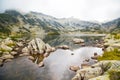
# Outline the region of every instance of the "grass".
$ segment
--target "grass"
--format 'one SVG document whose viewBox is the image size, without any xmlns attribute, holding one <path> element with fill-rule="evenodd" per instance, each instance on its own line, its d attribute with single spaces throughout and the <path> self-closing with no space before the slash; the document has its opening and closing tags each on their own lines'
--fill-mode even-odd
<svg viewBox="0 0 120 80">
<path fill-rule="evenodd" d="M 120 52 L 116 47 L 114 50 L 110 51 L 105 51 L 103 55 L 98 58 L 99 61 L 104 60 L 114 60 L 112 59 L 116 60 L 120 60 Z"/>
</svg>

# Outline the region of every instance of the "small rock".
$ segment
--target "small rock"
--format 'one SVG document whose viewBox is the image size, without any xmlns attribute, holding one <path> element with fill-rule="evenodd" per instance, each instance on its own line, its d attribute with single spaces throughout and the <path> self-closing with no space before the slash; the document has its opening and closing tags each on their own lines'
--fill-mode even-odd
<svg viewBox="0 0 120 80">
<path fill-rule="evenodd" d="M 13 60 L 11 59 L 7 59 L 3 62 L 7 63 L 5 62 L 11 62 Z"/>
<path fill-rule="evenodd" d="M 0 66 L 4 65 L 3 64 L 3 59 L 0 59 Z"/>
<path fill-rule="evenodd" d="M 32 56 L 29 56 L 28 59 L 32 60 L 36 59 Z"/>
<path fill-rule="evenodd" d="M 82 39 L 74 38 L 73 41 L 75 44 L 84 43 L 84 40 Z"/>
<path fill-rule="evenodd" d="M 44 62 L 43 61 L 39 63 L 38 66 L 40 67 L 44 67 Z"/>
<path fill-rule="evenodd" d="M 81 67 L 82 69 L 92 67 L 88 64 L 86 63 L 82 63 L 84 64 L 81 64 Z"/>
<path fill-rule="evenodd" d="M 20 56 L 28 56 L 30 54 L 28 53 L 24 53 L 22 54 L 18 55 Z"/>
<path fill-rule="evenodd" d="M 11 55 L 13 55 L 13 56 L 17 54 L 17 52 L 13 51 L 12 50 Z"/>
<path fill-rule="evenodd" d="M 79 66 L 70 66 L 70 68 L 69 69 L 75 72 L 80 69 Z"/>
<path fill-rule="evenodd" d="M 22 42 L 19 42 L 16 44 L 20 47 L 24 46 Z"/>
<path fill-rule="evenodd" d="M 54 48 L 56 47 L 53 47 L 51 49 L 53 53 L 56 49 Z"/>
<path fill-rule="evenodd" d="M 44 56 L 44 57 L 48 57 L 49 55 L 49 53 L 45 53 Z"/>
<path fill-rule="evenodd" d="M 71 55 L 74 55 L 74 53 L 71 53 Z"/>
<path fill-rule="evenodd" d="M 4 59 L 13 59 L 15 57 L 10 54 L 9 55 L 5 55 L 1 57 Z"/>
<path fill-rule="evenodd" d="M 29 51 L 27 47 L 26 47 L 22 49 L 22 53 L 29 53 Z"/>
<path fill-rule="evenodd" d="M 65 49 L 69 49 L 69 46 L 65 45 L 61 45 L 63 46 L 59 46 L 58 48 Z"/>
</svg>

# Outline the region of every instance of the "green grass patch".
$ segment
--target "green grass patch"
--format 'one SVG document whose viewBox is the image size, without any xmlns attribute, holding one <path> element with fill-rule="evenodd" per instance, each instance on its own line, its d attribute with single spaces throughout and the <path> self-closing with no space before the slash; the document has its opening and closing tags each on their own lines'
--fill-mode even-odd
<svg viewBox="0 0 120 80">
<path fill-rule="evenodd" d="M 98 58 L 99 61 L 104 60 L 120 60 L 120 52 L 116 47 L 114 50 L 110 51 L 105 51 L 103 55 Z"/>
</svg>

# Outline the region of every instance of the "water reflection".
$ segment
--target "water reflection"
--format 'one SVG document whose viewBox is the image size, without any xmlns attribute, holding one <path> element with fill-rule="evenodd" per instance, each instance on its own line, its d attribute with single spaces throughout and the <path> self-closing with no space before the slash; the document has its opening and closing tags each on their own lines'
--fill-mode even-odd
<svg viewBox="0 0 120 80">
<path fill-rule="evenodd" d="M 96 46 L 96 40 L 99 42 L 101 42 L 103 37 L 105 36 L 60 36 L 56 35 L 54 36 L 45 36 L 45 38 L 43 40 L 47 43 L 48 43 L 52 46 L 66 45 L 70 46 L 71 49 L 76 49 L 80 47 L 82 47 L 83 44 L 74 44 L 72 40 L 75 38 L 81 38 L 85 40 L 85 43 L 83 43 L 87 46 Z"/>
</svg>

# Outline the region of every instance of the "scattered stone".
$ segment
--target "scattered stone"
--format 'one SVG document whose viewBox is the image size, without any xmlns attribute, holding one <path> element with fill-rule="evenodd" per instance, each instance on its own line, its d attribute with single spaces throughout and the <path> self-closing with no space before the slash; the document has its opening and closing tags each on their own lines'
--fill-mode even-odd
<svg viewBox="0 0 120 80">
<path fill-rule="evenodd" d="M 84 43 L 84 40 L 82 39 L 74 38 L 73 41 L 76 45 L 77 44 Z"/>
<path fill-rule="evenodd" d="M 26 47 L 22 49 L 22 53 L 29 53 L 29 51 L 27 47 Z"/>
<path fill-rule="evenodd" d="M 30 54 L 28 53 L 23 53 L 18 55 L 22 57 L 23 56 L 28 56 Z"/>
<path fill-rule="evenodd" d="M 96 59 L 100 56 L 96 53 L 93 54 L 95 55 L 90 58 L 93 59 L 98 60 Z"/>
<path fill-rule="evenodd" d="M 5 51 L 11 51 L 12 49 L 12 48 L 8 46 L 3 43 L 0 45 L 0 48 Z"/>
<path fill-rule="evenodd" d="M 13 59 L 15 57 L 10 54 L 7 55 L 3 55 L 2 58 L 5 59 Z"/>
<path fill-rule="evenodd" d="M 71 53 L 71 55 L 74 55 L 74 53 Z"/>
<path fill-rule="evenodd" d="M 89 59 L 85 59 L 86 62 L 89 62 L 91 60 Z"/>
<path fill-rule="evenodd" d="M 5 62 L 11 62 L 13 60 L 11 59 L 7 59 L 3 62 L 7 63 Z"/>
<path fill-rule="evenodd" d="M 17 46 L 20 47 L 24 46 L 22 42 L 17 42 Z"/>
<path fill-rule="evenodd" d="M 92 67 L 90 65 L 86 63 L 82 63 L 81 66 L 82 69 Z"/>
<path fill-rule="evenodd" d="M 49 55 L 49 53 L 45 53 L 44 56 L 44 57 L 48 57 Z"/>
<path fill-rule="evenodd" d="M 18 53 L 14 51 L 13 50 L 10 54 L 14 56 L 15 55 Z"/>
<path fill-rule="evenodd" d="M 80 69 L 79 66 L 70 66 L 70 68 L 69 69 L 75 72 Z"/>
<path fill-rule="evenodd" d="M 44 62 L 43 61 L 39 63 L 38 66 L 40 67 L 44 67 Z"/>
<path fill-rule="evenodd" d="M 69 46 L 65 45 L 62 45 L 57 48 L 64 49 L 69 49 Z"/>
<path fill-rule="evenodd" d="M 36 60 L 35 59 L 33 56 L 29 56 L 28 59 L 32 60 Z"/>
</svg>

